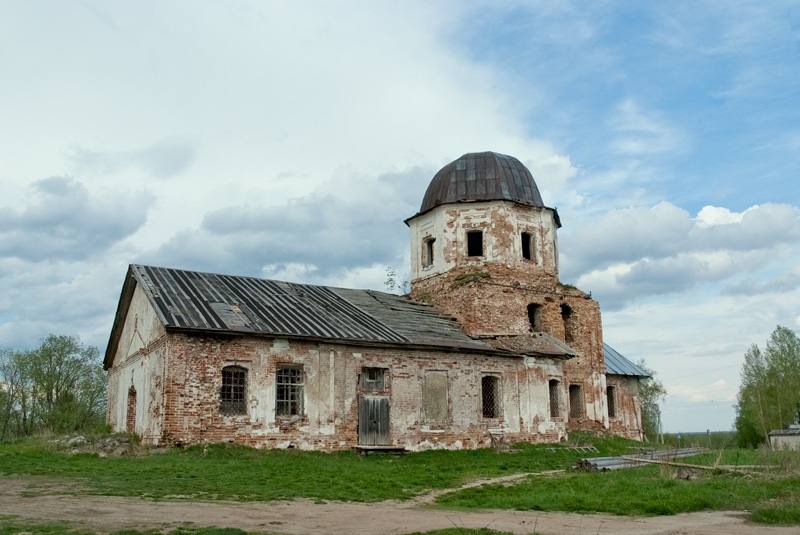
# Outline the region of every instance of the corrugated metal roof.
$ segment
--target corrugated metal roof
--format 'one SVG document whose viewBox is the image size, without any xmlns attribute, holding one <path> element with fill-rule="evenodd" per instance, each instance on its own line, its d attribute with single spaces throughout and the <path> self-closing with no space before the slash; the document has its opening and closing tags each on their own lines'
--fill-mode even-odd
<svg viewBox="0 0 800 535">
<path fill-rule="evenodd" d="M 222 275 L 147 266 L 135 265 L 130 267 L 134 277 L 142 286 L 147 296 L 159 312 L 166 327 L 208 331 L 230 331 L 352 340 L 399 342 L 411 342 L 406 337 L 361 310 L 337 294 L 333 288 L 246 277 Z"/>
<path fill-rule="evenodd" d="M 214 333 L 231 333 L 304 338 L 353 343 L 376 343 L 400 346 L 417 345 L 502 355 L 531 354 L 559 357 L 571 357 L 575 352 L 563 344 L 547 343 L 550 338 L 520 347 L 507 347 L 472 338 L 465 334 L 455 319 L 426 304 L 383 292 L 310 285 L 239 276 L 233 276 L 131 264 L 122 292 L 106 355 L 106 366 L 110 367 L 120 338 L 125 317 L 136 285 L 141 287 L 166 329 Z"/>
<path fill-rule="evenodd" d="M 122 292 L 106 355 L 106 365 L 110 366 L 120 336 L 125 315 L 136 285 L 140 285 L 166 329 L 294 337 L 351 342 L 367 342 L 400 345 L 418 345 L 494 353 L 510 354 L 464 334 L 455 320 L 432 307 L 400 296 L 369 290 L 359 290 L 300 284 L 249 277 L 223 275 L 131 264 Z"/>
<path fill-rule="evenodd" d="M 622 355 L 607 344 L 604 343 L 604 354 L 606 370 L 607 374 L 647 377 L 652 375 L 643 370 Z"/>
</svg>

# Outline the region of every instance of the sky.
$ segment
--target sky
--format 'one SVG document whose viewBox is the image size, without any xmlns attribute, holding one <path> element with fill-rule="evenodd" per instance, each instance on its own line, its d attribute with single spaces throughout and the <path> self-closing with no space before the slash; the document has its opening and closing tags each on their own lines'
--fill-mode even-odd
<svg viewBox="0 0 800 535">
<path fill-rule="evenodd" d="M 133 263 L 383 291 L 387 267 L 409 277 L 409 232 L 403 220 L 417 213 L 428 182 L 441 167 L 465 153 L 490 150 L 518 157 L 532 172 L 547 206 L 558 208 L 561 280 L 591 293 L 601 306 L 605 341 L 632 361 L 644 360 L 669 391 L 662 409 L 664 431 L 731 430 L 743 356 L 752 343 L 762 347 L 778 324 L 800 333 L 800 8 L 784 1 L 597 1 L 292 2 L 195 0 L 108 2 L 96 0 L 4 0 L 0 6 L 0 348 L 33 349 L 47 334 L 70 335 L 105 351 L 128 264 Z"/>
</svg>

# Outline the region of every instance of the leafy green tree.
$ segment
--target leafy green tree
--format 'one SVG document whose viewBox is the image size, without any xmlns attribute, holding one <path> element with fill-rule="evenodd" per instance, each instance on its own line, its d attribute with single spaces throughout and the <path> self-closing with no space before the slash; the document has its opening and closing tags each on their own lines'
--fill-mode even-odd
<svg viewBox="0 0 800 535">
<path fill-rule="evenodd" d="M 13 436 L 26 436 L 38 431 L 67 432 L 89 428 L 103 421 L 105 411 L 106 381 L 98 349 L 94 347 L 85 347 L 77 337 L 51 335 L 44 339 L 39 348 L 29 351 L 6 351 L 0 354 L 0 382 L 4 395 L 0 397 L 0 441 Z"/>
<path fill-rule="evenodd" d="M 661 382 L 656 377 L 656 372 L 648 368 L 643 358 L 636 363 L 638 367 L 650 374 L 651 377 L 640 379 L 639 391 L 642 408 L 642 428 L 646 437 L 654 439 L 659 434 L 660 414 L 660 403 L 666 397 L 667 391 Z"/>
<path fill-rule="evenodd" d="M 779 325 L 771 335 L 763 352 L 754 343 L 745 354 L 741 374 L 741 384 L 738 396 L 737 415 L 735 423 L 740 445 L 745 446 L 754 446 L 766 440 L 771 430 L 785 428 L 797 418 L 800 407 L 800 339 L 792 330 Z"/>
</svg>

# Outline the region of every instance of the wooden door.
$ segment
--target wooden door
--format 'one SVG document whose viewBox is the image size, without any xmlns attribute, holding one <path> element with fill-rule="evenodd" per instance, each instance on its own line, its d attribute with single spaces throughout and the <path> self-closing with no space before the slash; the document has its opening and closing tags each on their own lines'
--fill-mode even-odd
<svg viewBox="0 0 800 535">
<path fill-rule="evenodd" d="M 380 446 L 391 445 L 389 429 L 389 402 L 388 397 L 382 396 L 362 396 L 359 400 L 359 420 L 358 437 L 359 445 L 368 446 Z"/>
</svg>

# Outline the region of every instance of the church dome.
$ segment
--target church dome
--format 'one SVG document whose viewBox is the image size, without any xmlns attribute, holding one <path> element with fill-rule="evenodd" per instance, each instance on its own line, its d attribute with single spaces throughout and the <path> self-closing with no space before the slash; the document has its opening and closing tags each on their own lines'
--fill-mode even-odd
<svg viewBox="0 0 800 535">
<path fill-rule="evenodd" d="M 441 169 L 433 178 L 425 194 L 419 213 L 424 213 L 442 204 L 462 202 L 500 200 L 506 200 L 533 206 L 544 206 L 537 186 L 529 170 L 517 158 L 493 152 L 467 153 Z"/>
</svg>

